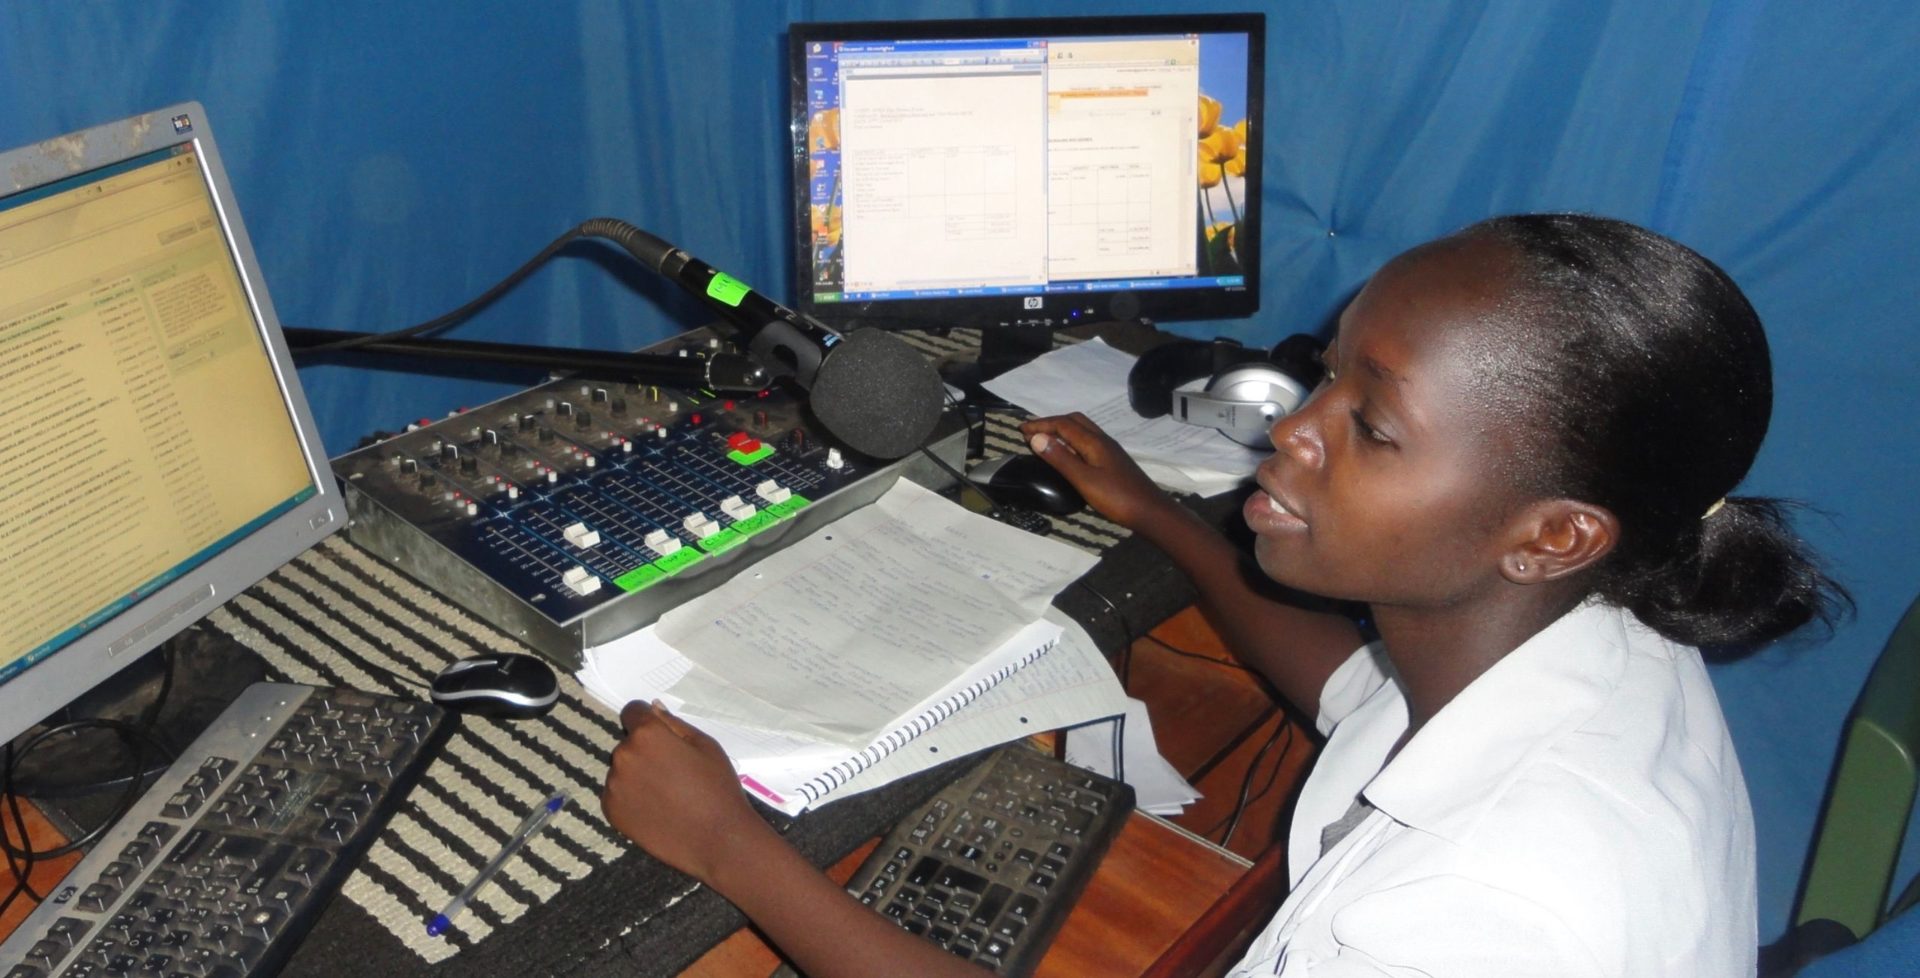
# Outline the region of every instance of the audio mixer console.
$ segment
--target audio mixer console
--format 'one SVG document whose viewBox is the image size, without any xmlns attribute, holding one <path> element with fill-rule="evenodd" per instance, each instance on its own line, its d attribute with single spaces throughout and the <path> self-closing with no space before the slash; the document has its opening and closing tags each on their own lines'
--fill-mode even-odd
<svg viewBox="0 0 1920 978">
<path fill-rule="evenodd" d="M 562 378 L 399 435 L 335 459 L 332 468 L 345 487 L 353 540 L 568 668 L 578 668 L 583 650 L 650 623 L 668 609 L 718 585 L 768 554 L 880 495 L 902 474 L 938 489 L 951 481 L 938 467 L 914 456 L 886 464 L 849 452 L 810 419 L 800 399 L 782 387 L 738 397 L 646 385 Z M 932 438 L 932 449 L 957 466 L 964 451 L 964 424 L 950 411 Z M 650 351 L 699 357 L 721 348 L 717 340 L 695 331 Z"/>
</svg>

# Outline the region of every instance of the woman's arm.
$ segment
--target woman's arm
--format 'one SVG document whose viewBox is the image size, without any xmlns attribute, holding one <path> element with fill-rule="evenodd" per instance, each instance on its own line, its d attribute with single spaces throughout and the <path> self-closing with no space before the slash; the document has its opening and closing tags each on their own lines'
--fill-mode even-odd
<svg viewBox="0 0 1920 978">
<path fill-rule="evenodd" d="M 750 808 L 725 753 L 714 741 L 664 709 L 634 701 L 621 712 L 626 738 L 614 749 L 601 807 L 612 825 L 657 858 L 708 885 L 739 908 L 783 952 L 812 978 L 862 978 L 908 974 L 938 978 L 980 978 L 988 973 L 911 934 L 860 903 L 805 860 Z"/>
<path fill-rule="evenodd" d="M 1195 584 L 1199 607 L 1235 656 L 1267 678 L 1296 708 L 1310 717 L 1317 715 L 1320 694 L 1331 674 L 1364 642 L 1355 624 L 1347 618 L 1287 604 L 1277 598 L 1248 558 L 1225 537 L 1150 481 L 1126 452 L 1087 417 L 1077 414 L 1031 420 L 1021 426 L 1035 452 L 1069 479 L 1094 509 L 1163 550 Z"/>
</svg>

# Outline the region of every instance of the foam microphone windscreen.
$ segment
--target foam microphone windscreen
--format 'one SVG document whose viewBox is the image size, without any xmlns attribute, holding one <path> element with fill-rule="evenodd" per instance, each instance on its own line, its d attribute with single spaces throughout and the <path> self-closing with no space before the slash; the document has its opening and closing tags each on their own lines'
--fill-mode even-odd
<svg viewBox="0 0 1920 978">
<path fill-rule="evenodd" d="M 826 431 L 858 453 L 881 459 L 897 459 L 917 449 L 929 436 L 943 411 L 944 385 L 928 357 L 904 341 L 886 332 L 869 329 L 850 332 L 828 351 L 810 389 L 809 406 Z"/>
</svg>

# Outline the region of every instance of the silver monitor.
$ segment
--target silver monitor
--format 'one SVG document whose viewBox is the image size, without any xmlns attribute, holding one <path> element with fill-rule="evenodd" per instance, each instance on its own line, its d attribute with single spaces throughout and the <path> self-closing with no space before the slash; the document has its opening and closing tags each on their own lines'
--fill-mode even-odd
<svg viewBox="0 0 1920 978">
<path fill-rule="evenodd" d="M 202 108 L 190 102 L 0 154 L 0 740 L 12 739 L 339 528 L 345 515 Z"/>
</svg>

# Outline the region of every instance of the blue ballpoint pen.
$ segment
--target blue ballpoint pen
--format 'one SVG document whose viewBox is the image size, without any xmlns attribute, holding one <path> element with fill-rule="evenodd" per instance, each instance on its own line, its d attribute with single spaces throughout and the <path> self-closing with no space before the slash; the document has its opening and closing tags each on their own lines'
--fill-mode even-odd
<svg viewBox="0 0 1920 978">
<path fill-rule="evenodd" d="M 565 794 L 555 794 L 530 813 L 494 856 L 427 926 L 428 937 L 437 936 L 449 928 L 453 919 L 462 911 L 472 897 L 495 876 L 505 863 L 521 849 L 566 802 Z"/>
</svg>

